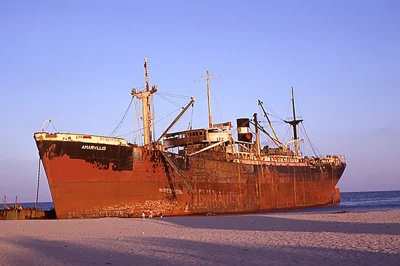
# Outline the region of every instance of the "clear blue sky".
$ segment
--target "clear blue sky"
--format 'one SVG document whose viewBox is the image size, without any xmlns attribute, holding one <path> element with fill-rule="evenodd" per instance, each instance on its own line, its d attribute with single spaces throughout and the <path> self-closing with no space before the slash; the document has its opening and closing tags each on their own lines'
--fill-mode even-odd
<svg viewBox="0 0 400 266">
<path fill-rule="evenodd" d="M 348 166 L 339 185 L 342 191 L 400 190 L 399 136 L 400 32 L 400 1 L 163 1 L 1 1 L 0 6 L 0 144 L 0 196 L 6 193 L 11 202 L 17 194 L 21 201 L 35 201 L 38 152 L 32 137 L 35 131 L 40 131 L 43 120 L 51 118 L 59 131 L 108 135 L 120 120 L 129 102 L 131 88 L 143 86 L 143 57 L 148 56 L 151 83 L 158 85 L 160 91 L 193 96 L 197 98 L 192 123 L 197 127 L 207 126 L 205 83 L 195 83 L 194 79 L 203 76 L 206 69 L 223 77 L 212 81 L 214 122 L 219 122 L 249 116 L 258 110 L 257 99 L 262 99 L 266 106 L 286 118 L 290 101 L 290 87 L 294 85 L 299 113 L 304 119 L 307 132 L 322 154 L 346 154 Z M 156 97 L 156 120 L 175 109 L 168 102 Z M 42 175 L 40 201 L 51 200 L 47 181 Z M 119 133 L 132 131 L 134 122 L 133 110 Z M 156 125 L 158 134 L 173 117 L 169 117 Z M 188 125 L 187 115 L 182 121 L 179 130 Z M 287 127 L 277 128 L 283 136 Z"/>
</svg>

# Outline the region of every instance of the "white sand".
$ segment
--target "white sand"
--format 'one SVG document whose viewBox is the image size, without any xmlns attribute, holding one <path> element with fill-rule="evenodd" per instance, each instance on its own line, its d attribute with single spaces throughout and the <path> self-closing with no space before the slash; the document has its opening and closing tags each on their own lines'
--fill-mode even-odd
<svg viewBox="0 0 400 266">
<path fill-rule="evenodd" d="M 324 214 L 296 214 L 292 213 L 233 216 L 173 217 L 147 219 L 121 219 L 117 218 L 82 220 L 0 221 L 0 265 L 185 265 L 189 264 L 212 265 L 370 265 L 400 265 L 400 211 Z"/>
</svg>

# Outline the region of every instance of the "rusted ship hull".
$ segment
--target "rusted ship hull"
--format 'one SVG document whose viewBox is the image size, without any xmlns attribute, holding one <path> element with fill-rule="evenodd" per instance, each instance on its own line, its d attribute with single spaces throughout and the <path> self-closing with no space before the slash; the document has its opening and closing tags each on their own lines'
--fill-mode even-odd
<svg viewBox="0 0 400 266">
<path fill-rule="evenodd" d="M 288 208 L 298 208 L 328 204 L 340 200 L 338 191 L 335 187 L 345 168 L 345 163 L 335 164 L 312 165 L 304 161 L 290 161 L 282 163 L 248 160 L 241 158 L 229 158 L 224 151 L 209 151 L 186 158 L 178 158 L 174 155 L 167 159 L 164 152 L 131 145 L 84 144 L 73 141 L 53 141 L 49 139 L 37 139 L 36 141 L 48 180 L 56 212 L 57 218 L 89 218 L 114 216 L 125 217 L 140 217 L 142 213 L 152 210 L 155 215 L 185 215 L 207 213 L 239 213 L 254 212 Z M 167 161 L 172 159 L 179 168 L 179 172 Z"/>
</svg>

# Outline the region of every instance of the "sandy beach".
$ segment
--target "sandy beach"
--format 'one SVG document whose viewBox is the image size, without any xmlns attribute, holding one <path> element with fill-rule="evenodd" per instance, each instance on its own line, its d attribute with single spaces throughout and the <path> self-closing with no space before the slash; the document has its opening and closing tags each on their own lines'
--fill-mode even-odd
<svg viewBox="0 0 400 266">
<path fill-rule="evenodd" d="M 0 221 L 0 265 L 186 265 L 190 264 L 211 265 L 400 265 L 400 211 L 378 211 L 372 212 L 321 213 L 277 213 L 234 216 L 173 217 L 146 219 L 125 219 L 111 218 L 84 220 L 56 220 Z"/>
</svg>

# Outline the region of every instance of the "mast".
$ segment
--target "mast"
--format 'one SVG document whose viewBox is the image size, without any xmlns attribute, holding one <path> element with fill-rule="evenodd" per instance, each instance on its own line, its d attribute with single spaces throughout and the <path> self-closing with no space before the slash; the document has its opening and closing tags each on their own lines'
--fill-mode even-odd
<svg viewBox="0 0 400 266">
<path fill-rule="evenodd" d="M 136 91 L 136 89 L 132 89 L 131 94 L 132 96 L 136 97 L 142 101 L 142 115 L 144 135 L 144 145 L 149 145 L 152 141 L 153 134 L 154 128 L 154 123 L 151 122 L 154 121 L 154 110 L 152 107 L 152 94 L 157 91 L 157 86 L 155 85 L 150 88 L 149 82 L 147 62 L 147 58 L 144 58 L 145 80 L 145 89 L 141 91 Z"/>
<path fill-rule="evenodd" d="M 208 70 L 206 70 L 206 76 L 205 78 L 201 78 L 197 80 L 194 80 L 197 82 L 203 80 L 207 80 L 207 90 L 208 108 L 208 116 L 209 120 L 208 127 L 211 128 L 213 127 L 212 121 L 211 106 L 211 100 L 210 83 L 210 79 L 215 78 L 219 78 L 222 76 L 210 76 L 210 74 Z"/>
<path fill-rule="evenodd" d="M 209 124 L 209 128 L 213 127 L 212 126 L 212 122 L 211 105 L 211 101 L 210 97 L 211 99 L 210 90 L 210 77 L 209 72 L 210 71 L 206 70 L 207 78 L 207 92 L 208 106 L 208 110 Z"/>
<path fill-rule="evenodd" d="M 283 121 L 291 125 L 292 125 L 293 129 L 294 139 L 294 143 L 295 155 L 298 155 L 298 143 L 297 128 L 297 124 L 298 124 L 304 120 L 300 119 L 296 119 L 295 107 L 294 96 L 294 90 L 292 86 L 292 102 L 293 116 L 293 120 L 287 121 L 285 120 Z"/>
<path fill-rule="evenodd" d="M 294 98 L 294 91 L 292 86 L 292 104 L 293 116 L 293 120 L 296 121 L 295 107 Z M 297 140 L 297 124 L 296 122 L 293 126 L 294 138 L 294 140 Z M 295 141 L 295 146 L 296 148 L 295 149 L 297 155 L 297 148 L 298 150 L 297 144 Z"/>
<path fill-rule="evenodd" d="M 260 145 L 259 132 L 257 116 L 257 113 L 254 113 L 253 115 L 255 127 L 256 138 L 255 142 L 256 148 L 256 153 L 258 159 L 260 156 Z"/>
</svg>

